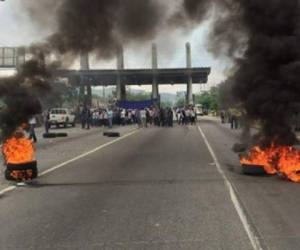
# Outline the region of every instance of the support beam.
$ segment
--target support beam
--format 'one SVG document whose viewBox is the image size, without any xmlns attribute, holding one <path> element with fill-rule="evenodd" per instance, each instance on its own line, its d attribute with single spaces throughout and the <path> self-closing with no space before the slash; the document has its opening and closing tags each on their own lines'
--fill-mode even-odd
<svg viewBox="0 0 300 250">
<path fill-rule="evenodd" d="M 120 72 L 121 71 L 124 69 L 124 55 L 123 48 L 124 47 L 120 46 L 117 51 L 117 69 L 118 71 L 116 88 L 117 96 L 117 100 L 120 101 L 126 100 L 126 86 L 124 82 L 122 80 L 122 76 Z"/>
<path fill-rule="evenodd" d="M 191 72 L 188 73 L 187 82 L 187 103 L 188 105 L 192 105 L 194 104 L 193 97 L 193 81 L 192 77 Z M 187 69 L 190 70 L 191 70 L 192 66 L 191 47 L 190 43 L 186 43 L 186 57 Z"/>
<path fill-rule="evenodd" d="M 190 76 L 188 76 L 187 89 L 187 103 L 188 105 L 192 105 L 194 104 L 193 95 L 193 88 L 192 77 Z"/>
<path fill-rule="evenodd" d="M 16 68 L 19 73 L 21 71 L 23 66 L 25 62 L 26 53 L 25 48 L 21 47 L 20 47 L 15 50 L 17 50 L 16 61 Z"/>
<path fill-rule="evenodd" d="M 153 73 L 152 90 L 152 98 L 154 99 L 158 99 L 159 97 L 159 87 L 157 81 L 157 76 L 156 78 L 158 66 L 157 51 L 157 49 L 156 44 L 152 44 L 152 67 Z"/>
<path fill-rule="evenodd" d="M 92 88 L 90 84 L 89 83 L 86 87 L 87 91 L 87 95 L 85 96 L 87 96 L 86 100 L 86 104 L 91 107 L 92 105 Z"/>
<path fill-rule="evenodd" d="M 190 69 L 192 68 L 192 63 L 191 50 L 191 46 L 189 42 L 187 43 L 186 44 L 186 60 L 187 68 Z"/>
<path fill-rule="evenodd" d="M 83 104 L 85 101 L 85 86 L 84 85 L 80 85 L 79 92 L 79 102 Z"/>
</svg>

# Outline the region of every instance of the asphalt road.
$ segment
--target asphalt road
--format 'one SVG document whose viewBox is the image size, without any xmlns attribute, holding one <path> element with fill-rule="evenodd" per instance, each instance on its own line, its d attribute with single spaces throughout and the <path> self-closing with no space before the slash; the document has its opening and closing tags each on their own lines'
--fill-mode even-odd
<svg viewBox="0 0 300 250">
<path fill-rule="evenodd" d="M 293 250 L 300 250 L 300 184 L 293 183 L 276 176 L 268 177 L 257 177 L 245 176 L 241 174 L 241 169 L 236 156 L 231 150 L 233 143 L 238 141 L 238 133 L 229 130 L 227 125 L 221 125 L 214 120 L 204 120 L 200 123 L 203 130 L 229 179 L 236 190 L 243 206 L 244 210 L 255 233 L 264 249 Z"/>
<path fill-rule="evenodd" d="M 122 128 L 122 134 L 132 133 L 128 137 L 114 141 L 95 133 L 72 140 L 58 142 L 53 146 L 44 146 L 40 148 L 39 162 L 43 170 L 75 157 L 79 158 L 42 177 L 32 186 L 20 187 L 1 196 L 0 201 L 0 249 L 162 249 L 253 249 L 247 229 L 251 228 L 251 234 L 264 249 L 300 249 L 299 233 L 300 229 L 300 186 L 275 177 L 255 178 L 241 175 L 237 157 L 230 149 L 239 136 L 214 120 L 206 119 L 200 122 L 200 126 L 217 158 L 224 176 L 220 172 L 206 144 L 197 127 L 153 128 L 144 129 L 132 132 L 134 128 Z M 235 192 L 239 204 L 247 223 L 238 214 L 236 206 L 224 178 L 229 180 Z M 56 151 L 57 159 L 47 160 L 47 152 L 53 157 Z M 98 147 L 97 152 L 90 151 Z"/>
</svg>

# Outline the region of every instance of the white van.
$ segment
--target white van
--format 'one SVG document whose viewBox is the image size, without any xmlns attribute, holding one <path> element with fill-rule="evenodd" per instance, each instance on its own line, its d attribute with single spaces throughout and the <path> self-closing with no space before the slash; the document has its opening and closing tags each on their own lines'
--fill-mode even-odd
<svg viewBox="0 0 300 250">
<path fill-rule="evenodd" d="M 197 116 L 203 116 L 204 114 L 203 110 L 203 106 L 200 104 L 196 104 L 195 107 L 195 111 Z"/>
<path fill-rule="evenodd" d="M 54 108 L 50 110 L 49 119 L 49 124 L 50 128 L 53 124 L 54 125 L 58 127 L 61 125 L 62 125 L 67 128 L 68 124 L 72 125 L 72 127 L 75 127 L 75 115 L 70 109 L 64 108 Z"/>
</svg>

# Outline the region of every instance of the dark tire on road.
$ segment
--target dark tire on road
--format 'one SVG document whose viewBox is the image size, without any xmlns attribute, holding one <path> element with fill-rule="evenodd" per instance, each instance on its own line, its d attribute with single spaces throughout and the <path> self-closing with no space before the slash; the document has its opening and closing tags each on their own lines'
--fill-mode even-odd
<svg viewBox="0 0 300 250">
<path fill-rule="evenodd" d="M 44 133 L 43 136 L 43 138 L 47 139 L 48 138 L 55 138 L 56 136 L 56 134 L 54 133 Z"/>
<path fill-rule="evenodd" d="M 263 166 L 257 165 L 243 164 L 242 166 L 242 170 L 243 174 L 248 175 L 252 175 L 256 176 L 259 175 L 264 176 L 262 175 L 267 175 L 267 172 L 265 171 Z"/>
<path fill-rule="evenodd" d="M 109 137 L 120 137 L 120 133 L 118 132 L 104 132 L 103 135 Z"/>
<path fill-rule="evenodd" d="M 66 137 L 69 135 L 66 133 L 56 133 L 56 137 Z"/>
<path fill-rule="evenodd" d="M 17 180 L 12 177 L 11 172 L 14 171 L 23 171 L 23 175 L 25 171 L 25 177 L 26 175 L 26 170 L 30 170 L 32 171 L 32 175 L 30 179 L 34 179 L 37 178 L 38 175 L 37 162 L 35 161 L 32 162 L 20 164 L 7 164 L 7 166 L 5 172 L 5 179 L 11 181 L 20 181 L 22 180 Z"/>
<path fill-rule="evenodd" d="M 76 126 L 75 121 L 71 124 L 73 128 L 74 127 Z"/>
</svg>

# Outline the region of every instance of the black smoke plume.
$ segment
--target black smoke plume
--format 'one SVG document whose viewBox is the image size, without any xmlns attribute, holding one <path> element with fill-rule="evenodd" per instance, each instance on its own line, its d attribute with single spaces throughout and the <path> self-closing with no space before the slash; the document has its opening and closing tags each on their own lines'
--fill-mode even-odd
<svg viewBox="0 0 300 250">
<path fill-rule="evenodd" d="M 47 23 L 53 25 L 54 33 L 47 38 L 47 42 L 44 45 L 44 49 L 53 50 L 61 54 L 71 52 L 78 55 L 82 52 L 88 52 L 92 51 L 103 58 L 107 58 L 115 56 L 116 50 L 121 45 L 130 41 L 146 41 L 153 38 L 159 29 L 164 15 L 164 6 L 157 0 L 91 0 L 87 1 L 83 0 L 58 0 L 52 5 L 46 0 L 37 1 L 33 0 L 25 0 L 21 2 L 30 12 L 34 20 L 38 21 L 40 25 Z"/>
<path fill-rule="evenodd" d="M 42 108 L 40 99 L 51 91 L 50 83 L 48 81 L 50 74 L 46 68 L 43 60 L 41 58 L 37 59 L 33 59 L 26 62 L 23 66 L 22 71 L 20 71 L 18 75 L 12 77 L 0 79 L 0 98 L 3 102 L 4 106 L 0 110 L 0 128 L 1 134 L 0 138 L 4 140 L 10 137 L 18 127 L 28 122 L 29 118 L 42 112 Z"/>
<path fill-rule="evenodd" d="M 62 54 L 70 51 L 76 54 L 82 52 L 93 51 L 104 57 L 112 57 L 119 45 L 131 41 L 145 41 L 155 37 L 166 23 L 171 28 L 190 28 L 198 25 L 209 17 L 213 19 L 208 47 L 216 56 L 225 55 L 233 59 L 236 66 L 236 71 L 231 80 L 234 97 L 240 104 L 247 116 L 247 120 L 259 120 L 262 124 L 262 131 L 259 137 L 260 143 L 267 146 L 273 143 L 284 145 L 291 145 L 297 140 L 292 130 L 291 119 L 299 107 L 300 99 L 300 48 L 299 43 L 300 39 L 299 0 L 182 0 L 178 10 L 171 18 L 167 16 L 163 1 L 155 0 L 58 0 L 52 5 L 46 0 L 22 0 L 23 5 L 31 11 L 33 18 L 40 23 L 47 23 L 50 19 L 55 31 L 49 37 L 45 47 L 50 50 L 55 50 Z M 167 1 L 170 5 L 174 1 Z"/>
<path fill-rule="evenodd" d="M 300 48 L 299 44 L 300 38 L 300 4 L 298 0 L 211 0 L 205 1 L 185 0 L 182 11 L 183 15 L 189 17 L 185 22 L 195 22 L 202 21 L 204 15 L 209 12 L 213 13 L 213 22 L 209 40 L 209 46 L 216 55 L 224 54 L 231 57 L 235 63 L 237 69 L 232 79 L 233 83 L 233 94 L 236 100 L 241 104 L 247 115 L 247 119 L 260 121 L 262 125 L 261 135 L 257 137 L 261 145 L 268 146 L 273 143 L 281 145 L 292 145 L 297 141 L 291 123 L 293 115 L 299 112 L 300 96 Z"/>
</svg>

